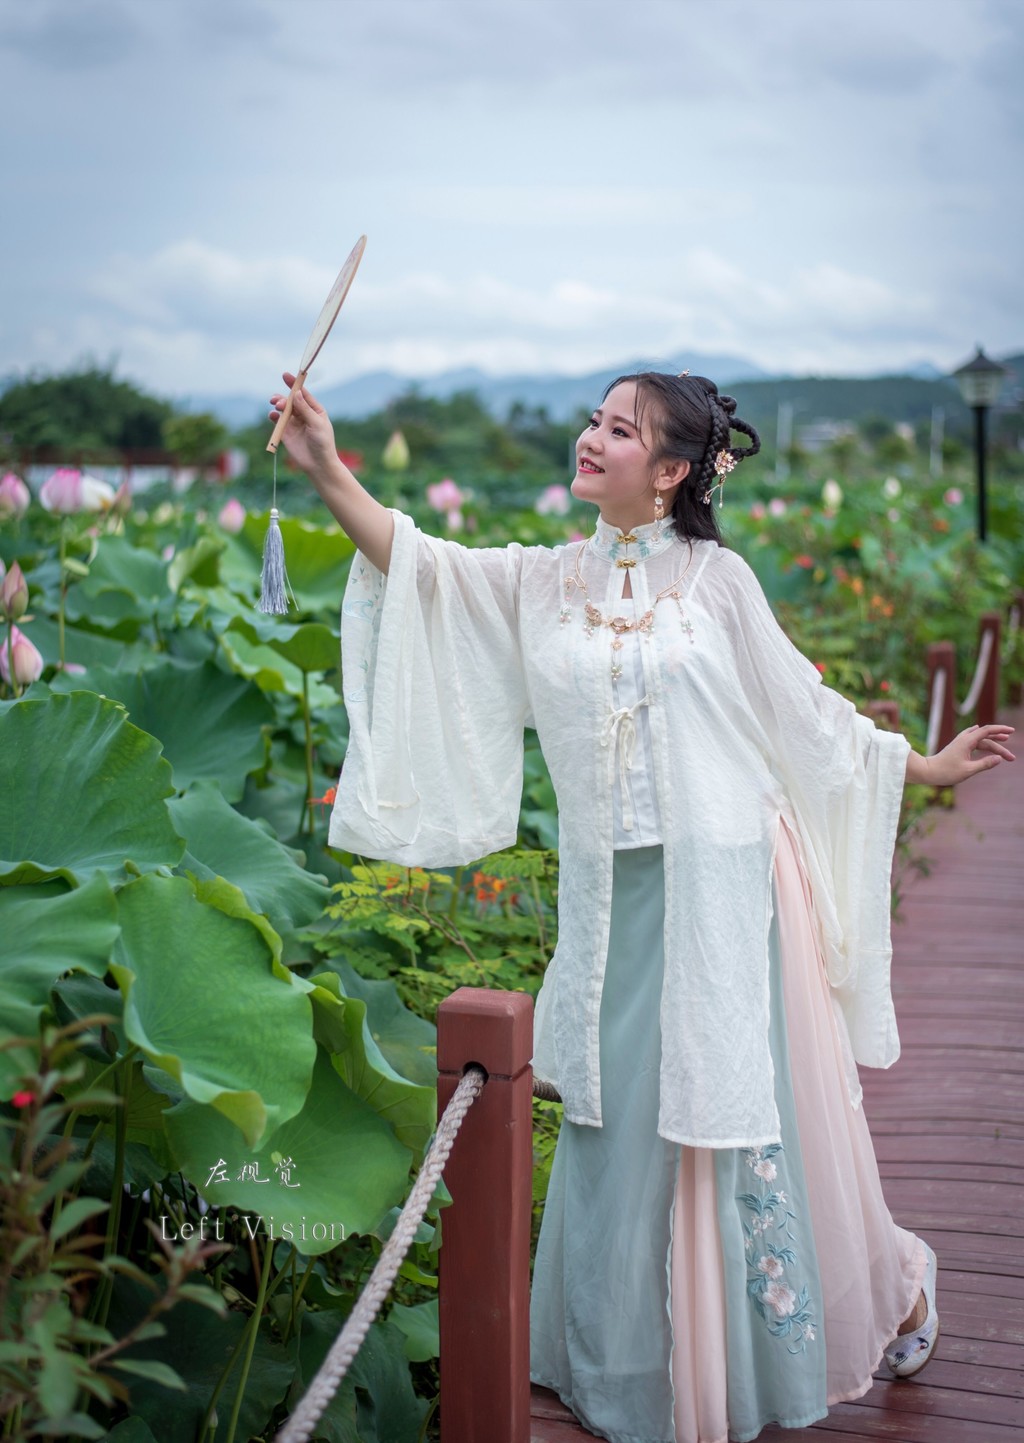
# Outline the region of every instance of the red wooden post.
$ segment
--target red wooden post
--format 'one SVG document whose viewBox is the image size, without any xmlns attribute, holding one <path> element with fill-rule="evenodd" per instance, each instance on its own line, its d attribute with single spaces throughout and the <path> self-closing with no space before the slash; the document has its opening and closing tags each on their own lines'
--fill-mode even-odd
<svg viewBox="0 0 1024 1443">
<path fill-rule="evenodd" d="M 996 722 L 1000 693 L 1000 667 L 1001 617 L 998 611 L 983 613 L 979 623 L 979 653 L 987 632 L 993 634 L 988 665 L 978 701 L 976 713 L 976 720 L 979 725 L 988 725 Z"/>
<path fill-rule="evenodd" d="M 886 729 L 897 732 L 900 728 L 900 711 L 898 702 L 879 699 L 868 702 L 864 709 L 866 714 L 878 721 L 883 722 Z"/>
<path fill-rule="evenodd" d="M 941 670 L 945 672 L 945 689 L 935 750 L 940 750 L 950 742 L 956 734 L 955 661 L 955 649 L 952 642 L 940 642 L 929 645 L 927 652 L 927 661 L 929 677 L 928 700 L 928 713 L 930 718 L 932 702 L 935 690 L 937 673 Z"/>
<path fill-rule="evenodd" d="M 440 1414 L 442 1443 L 528 1443 L 530 1432 L 529 1334 L 529 1266 L 532 1195 L 532 1098 L 533 998 L 524 993 L 460 987 L 438 1007 L 438 1114 L 456 1089 L 467 1063 L 478 1062 L 488 1073 L 488 1081 L 466 1115 L 443 1174 L 454 1203 L 441 1210 L 442 1241 L 439 1254 Z"/>
<path fill-rule="evenodd" d="M 1012 634 L 1019 630 L 1024 624 L 1024 592 L 1017 592 L 1011 603 L 1008 624 L 1008 629 Z M 1007 703 L 1011 706 L 1020 706 L 1022 699 L 1022 684 L 1019 678 L 1019 667 L 1015 665 L 1014 670 L 1017 679 L 1008 680 L 1007 691 Z"/>
</svg>

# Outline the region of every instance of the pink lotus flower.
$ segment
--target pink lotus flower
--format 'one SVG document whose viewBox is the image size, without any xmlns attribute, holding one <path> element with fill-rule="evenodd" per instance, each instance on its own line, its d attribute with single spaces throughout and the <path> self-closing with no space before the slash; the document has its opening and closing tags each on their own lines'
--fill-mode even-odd
<svg viewBox="0 0 1024 1443">
<path fill-rule="evenodd" d="M 447 478 L 426 487 L 426 498 L 429 505 L 437 511 L 449 513 L 453 510 L 461 507 L 464 501 L 464 495 L 452 478 Z"/>
<path fill-rule="evenodd" d="M 31 500 L 31 494 L 23 479 L 8 471 L 0 480 L 0 516 L 9 516 L 20 517 L 27 510 Z"/>
<path fill-rule="evenodd" d="M 771 1282 L 761 1295 L 762 1301 L 774 1310 L 778 1317 L 790 1316 L 796 1308 L 797 1297 L 793 1290 L 784 1284 L 777 1282 Z"/>
<path fill-rule="evenodd" d="M 781 517 L 785 515 L 787 508 L 785 500 L 775 496 L 768 504 L 768 512 L 773 517 Z"/>
<path fill-rule="evenodd" d="M 109 510 L 115 499 L 115 490 L 106 482 L 71 468 L 58 468 L 40 490 L 40 501 L 48 512 L 60 514 L 72 514 L 84 511 L 100 511 Z"/>
<path fill-rule="evenodd" d="M 962 503 L 964 498 L 963 493 L 958 487 L 950 487 L 945 491 L 943 499 L 948 504 L 952 506 L 958 506 Z"/>
<path fill-rule="evenodd" d="M 237 498 L 232 497 L 224 504 L 218 515 L 218 523 L 222 529 L 232 534 L 240 533 L 246 519 L 246 509 Z"/>
<path fill-rule="evenodd" d="M 17 620 L 25 613 L 28 603 L 28 588 L 19 564 L 15 561 L 4 577 L 0 591 L 0 609 L 6 619 Z"/>
<path fill-rule="evenodd" d="M 784 1266 L 779 1258 L 771 1256 L 762 1256 L 757 1263 L 757 1270 L 772 1280 L 780 1278 L 784 1271 Z"/>
<path fill-rule="evenodd" d="M 462 529 L 464 523 L 464 519 L 461 511 L 457 508 L 453 508 L 446 513 L 446 522 L 449 529 L 453 531 L 457 531 Z"/>
<path fill-rule="evenodd" d="M 115 515 L 123 517 L 127 515 L 131 508 L 132 500 L 132 493 L 129 481 L 125 479 L 118 488 L 111 504 L 110 509 Z"/>
<path fill-rule="evenodd" d="M 545 489 L 535 503 L 535 511 L 541 515 L 554 515 L 563 516 L 568 514 L 571 504 L 571 497 L 569 489 L 561 484 L 552 484 Z"/>
<path fill-rule="evenodd" d="M 11 658 L 6 636 L 0 648 L 0 674 L 5 682 L 9 683 L 13 680 L 20 686 L 27 686 L 38 680 L 42 673 L 44 663 L 40 652 L 16 626 L 11 629 Z"/>
<path fill-rule="evenodd" d="M 757 520 L 764 519 L 766 512 L 766 508 L 763 502 L 755 501 L 750 505 L 750 513 L 751 517 Z"/>
</svg>

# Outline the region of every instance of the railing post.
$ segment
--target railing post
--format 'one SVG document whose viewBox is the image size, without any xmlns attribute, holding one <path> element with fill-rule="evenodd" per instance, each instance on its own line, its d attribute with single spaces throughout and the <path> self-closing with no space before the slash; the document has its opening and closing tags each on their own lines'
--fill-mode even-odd
<svg viewBox="0 0 1024 1443">
<path fill-rule="evenodd" d="M 1000 652 L 1002 623 L 999 611 L 985 612 L 980 618 L 979 629 L 979 650 L 983 643 L 986 632 L 993 632 L 988 665 L 977 704 L 976 720 L 979 725 L 988 725 L 996 722 L 1000 693 Z"/>
<path fill-rule="evenodd" d="M 952 642 L 938 642 L 927 646 L 927 661 L 929 678 L 928 701 L 928 712 L 930 716 L 936 675 L 941 670 L 945 671 L 946 681 L 942 708 L 935 748 L 937 752 L 953 740 L 956 732 L 955 669 L 955 648 Z"/>
<path fill-rule="evenodd" d="M 1016 634 L 1024 623 L 1024 592 L 1017 592 L 1011 602 L 1007 628 L 1010 635 L 1016 638 Z M 1007 701 L 1010 706 L 1020 706 L 1022 698 L 1022 684 L 1019 678 L 1019 668 L 1015 666 L 1014 673 L 1017 679 L 1010 680 L 1007 685 Z"/>
<path fill-rule="evenodd" d="M 885 729 L 898 732 L 900 728 L 900 711 L 898 702 L 879 699 L 869 701 L 864 708 L 865 713 L 878 722 L 884 722 Z"/>
<path fill-rule="evenodd" d="M 438 1112 L 447 1104 L 469 1062 L 479 1063 L 488 1073 L 487 1082 L 465 1118 L 443 1175 L 454 1203 L 440 1211 L 442 1239 L 439 1255 L 440 1417 L 442 1443 L 528 1443 L 530 1431 L 529 1333 L 529 1266 L 532 1195 L 532 1097 L 533 999 L 526 993 L 460 987 L 438 1007 Z"/>
</svg>

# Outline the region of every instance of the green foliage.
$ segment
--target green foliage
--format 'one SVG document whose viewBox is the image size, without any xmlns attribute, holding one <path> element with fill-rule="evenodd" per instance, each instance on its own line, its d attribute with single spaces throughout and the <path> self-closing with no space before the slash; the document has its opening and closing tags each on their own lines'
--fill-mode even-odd
<svg viewBox="0 0 1024 1443">
<path fill-rule="evenodd" d="M 19 624 L 44 655 L 44 675 L 21 699 L 0 691 L 0 982 L 7 1005 L 0 1040 L 1 1185 L 19 1194 L 0 1264 L 9 1324 L 0 1348 L 0 1403 L 9 1437 L 109 1437 L 118 1441 L 272 1438 L 339 1330 L 382 1249 L 436 1124 L 435 1009 L 460 984 L 536 992 L 556 942 L 558 833 L 554 791 L 535 734 L 527 735 L 519 847 L 466 868 L 430 871 L 367 861 L 327 847 L 327 813 L 348 737 L 340 695 L 338 608 L 354 548 L 333 526 L 305 518 L 308 490 L 284 474 L 291 501 L 283 530 L 298 609 L 279 619 L 255 611 L 265 514 L 228 536 L 201 513 L 220 498 L 210 489 L 127 516 L 57 520 L 35 509 L 0 537 L 0 556 L 20 562 L 30 585 L 29 615 Z M 1006 608 L 1022 579 L 1018 516 L 1024 478 L 1009 460 L 993 470 L 991 543 L 973 542 L 968 470 L 933 481 L 904 460 L 890 477 L 876 455 L 894 420 L 887 412 L 871 437 L 803 459 L 782 492 L 756 463 L 731 478 L 724 515 L 729 542 L 750 559 L 792 639 L 858 706 L 894 699 L 912 741 L 924 744 L 925 646 L 947 636 L 958 644 L 964 691 L 981 611 Z M 343 444 L 365 450 L 375 486 L 386 437 L 400 426 L 413 452 L 410 467 L 381 484 L 430 531 L 446 524 L 426 506 L 425 485 L 447 472 L 466 491 L 464 542 L 560 544 L 592 515 L 537 516 L 537 490 L 562 473 L 571 431 L 524 407 L 501 429 L 472 396 L 438 403 L 411 395 L 385 415 L 338 430 Z M 437 1257 L 446 1192 L 439 1187 L 386 1307 L 325 1417 L 318 1437 L 420 1443 L 436 1435 Z M 534 1103 L 534 1234 L 538 1229 L 562 1108 Z M 1007 681 L 1024 680 L 1020 630 L 1002 650 Z M 839 471 L 844 497 L 825 510 L 821 486 Z M 903 822 L 920 809 L 911 793 Z"/>
<path fill-rule="evenodd" d="M 92 365 L 58 375 L 35 375 L 13 382 L 0 396 L 0 432 L 10 436 L 9 450 L 16 455 L 45 448 L 66 449 L 70 458 L 85 454 L 98 458 L 127 448 L 159 448 L 163 445 L 162 428 L 172 412 L 171 406 L 146 394 L 127 381 L 115 379 L 112 370 Z"/>
</svg>

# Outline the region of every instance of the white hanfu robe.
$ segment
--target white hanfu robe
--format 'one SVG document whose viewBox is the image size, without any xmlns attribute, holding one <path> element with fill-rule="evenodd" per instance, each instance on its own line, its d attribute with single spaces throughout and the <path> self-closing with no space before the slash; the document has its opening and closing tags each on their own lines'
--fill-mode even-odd
<svg viewBox="0 0 1024 1443">
<path fill-rule="evenodd" d="M 780 820 L 794 833 L 812 890 L 814 917 L 834 999 L 850 1044 L 848 1081 L 854 1103 L 859 1095 L 853 1061 L 887 1067 L 899 1053 L 890 989 L 889 880 L 909 743 L 881 730 L 829 687 L 780 629 L 753 573 L 737 554 L 710 541 L 686 542 L 671 528 L 636 527 L 631 543 L 601 520 L 587 546 L 472 548 L 426 536 L 398 512 L 388 576 L 356 555 L 342 606 L 342 658 L 350 738 L 331 819 L 330 845 L 409 865 L 442 866 L 468 863 L 516 842 L 521 790 L 524 725 L 535 725 L 554 785 L 559 809 L 559 940 L 536 1003 L 534 1071 L 558 1087 L 570 1122 L 601 1127 L 599 1016 L 611 916 L 613 805 L 641 726 L 648 727 L 664 849 L 665 965 L 660 1007 L 662 1047 L 658 1134 L 666 1140 L 701 1148 L 758 1147 L 780 1139 L 769 1040 L 768 939 L 772 913 L 772 873 Z M 584 621 L 587 601 L 606 619 L 622 614 L 623 560 L 635 560 L 629 572 L 638 612 L 653 611 L 653 625 L 640 642 L 646 688 L 642 706 L 615 706 L 613 629 Z"/>
</svg>

